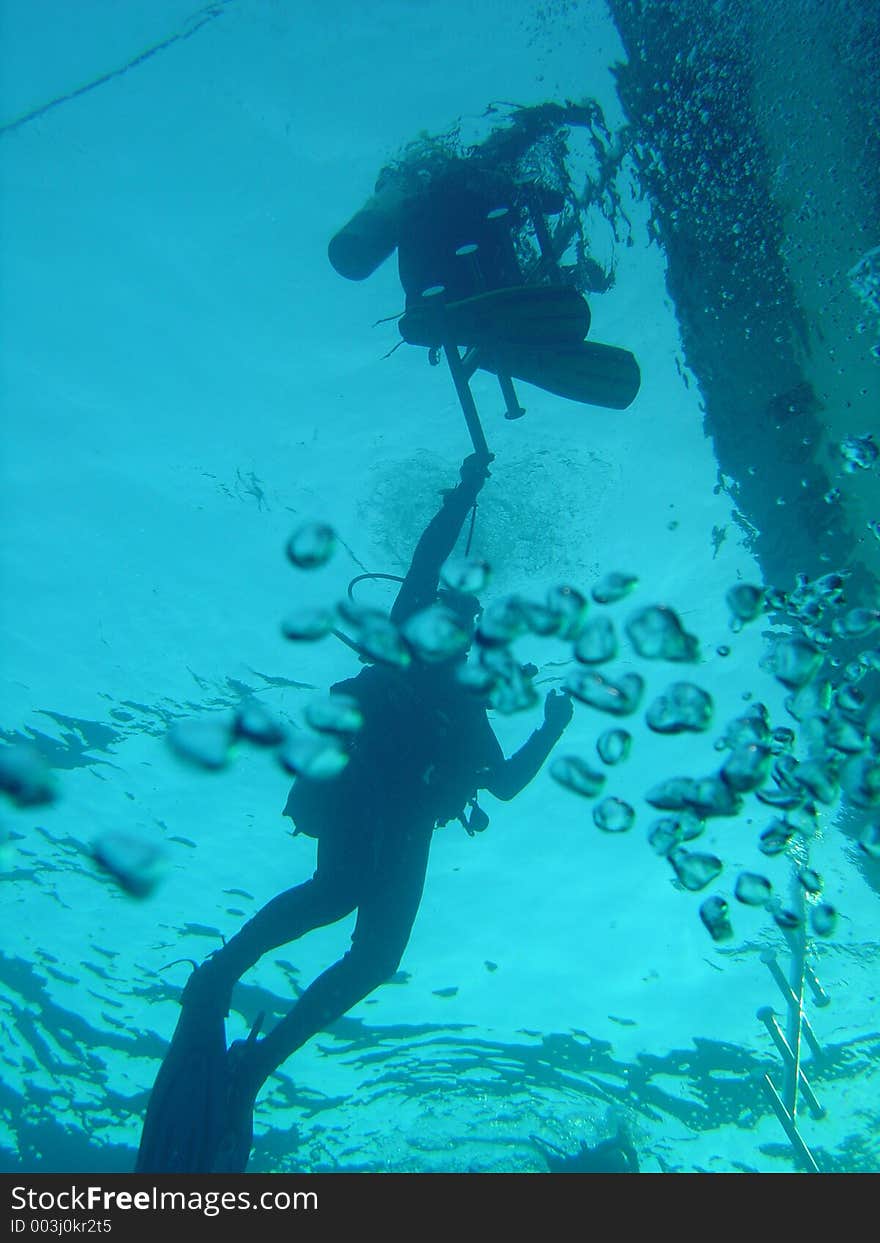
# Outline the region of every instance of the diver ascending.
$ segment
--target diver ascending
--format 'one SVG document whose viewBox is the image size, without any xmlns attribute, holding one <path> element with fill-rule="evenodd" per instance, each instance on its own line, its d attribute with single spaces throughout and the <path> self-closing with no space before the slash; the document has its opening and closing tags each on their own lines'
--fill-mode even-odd
<svg viewBox="0 0 880 1243">
<path fill-rule="evenodd" d="M 404 342 L 429 348 L 433 362 L 444 351 L 477 453 L 486 451 L 468 382 L 478 367 L 498 376 L 510 419 L 523 414 L 511 382 L 516 378 L 573 401 L 614 409 L 629 407 L 640 389 L 640 371 L 634 355 L 623 349 L 586 340 L 591 316 L 581 291 L 587 282 L 582 270 L 588 264 L 582 230 L 583 201 L 570 186 L 536 172 L 542 145 L 558 150 L 565 128 L 600 124 L 595 105 L 543 105 L 515 110 L 506 127 L 493 131 L 483 143 L 462 151 L 445 140 L 426 140 L 409 148 L 403 159 L 381 170 L 373 196 L 330 241 L 328 255 L 335 269 L 348 279 L 363 280 L 397 249 L 399 277 L 406 296 L 406 309 L 398 324 Z M 579 242 L 577 264 L 561 264 L 574 239 Z"/>
<path fill-rule="evenodd" d="M 136 1168 L 138 1172 L 242 1172 L 251 1149 L 254 1101 L 265 1080 L 296 1050 L 395 973 L 420 904 L 433 828 L 459 815 L 480 788 L 509 801 L 533 779 L 572 716 L 571 700 L 561 692 L 551 691 L 544 702 L 544 722 L 512 757 L 506 760 L 486 716 L 486 700 L 455 677 L 464 659 L 461 650 L 446 660 L 412 661 L 407 667 L 373 664 L 332 689 L 357 701 L 365 723 L 353 741 L 349 765 L 332 782 L 297 777 L 284 810 L 299 830 L 318 839 L 317 867 L 312 879 L 280 894 L 193 973 L 182 995 L 182 1014 L 149 1102 Z M 226 1047 L 224 1024 L 235 982 L 265 954 L 357 909 L 351 949 L 312 983 L 273 1030 Z M 488 460 L 472 455 L 462 465 L 458 482 L 422 535 L 390 615 L 396 627 L 437 601 L 441 566 L 450 554 L 487 475 Z M 441 604 L 472 632 L 479 604 L 474 596 L 443 590 Z"/>
</svg>

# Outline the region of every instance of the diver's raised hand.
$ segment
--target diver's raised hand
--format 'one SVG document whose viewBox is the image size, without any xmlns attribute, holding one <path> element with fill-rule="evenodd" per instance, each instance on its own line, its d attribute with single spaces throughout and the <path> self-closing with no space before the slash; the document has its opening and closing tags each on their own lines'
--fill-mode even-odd
<svg viewBox="0 0 880 1243">
<path fill-rule="evenodd" d="M 560 736 L 572 718 L 573 712 L 573 706 L 570 696 L 563 691 L 551 690 L 545 698 L 544 707 L 544 717 L 545 723 L 551 731 Z"/>
</svg>

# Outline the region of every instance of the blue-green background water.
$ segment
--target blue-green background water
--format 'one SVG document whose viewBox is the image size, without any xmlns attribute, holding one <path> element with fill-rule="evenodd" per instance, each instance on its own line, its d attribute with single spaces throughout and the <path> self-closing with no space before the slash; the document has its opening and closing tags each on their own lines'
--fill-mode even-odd
<svg viewBox="0 0 880 1243">
<path fill-rule="evenodd" d="M 48 809 L 3 808 L 0 1166 L 34 1171 L 130 1169 L 149 1088 L 175 1022 L 187 964 L 160 971 L 173 958 L 202 958 L 273 894 L 311 874 L 314 846 L 280 818 L 289 780 L 270 756 L 242 749 L 227 772 L 206 776 L 175 761 L 164 740 L 175 719 L 236 706 L 246 690 L 295 723 L 311 698 L 358 669 L 354 654 L 331 640 L 302 650 L 281 639 L 278 621 L 295 603 L 331 603 L 363 568 L 398 573 L 469 446 L 448 374 L 408 348 L 387 359 L 402 298 L 392 261 L 361 285 L 341 281 L 325 259 L 328 238 L 371 192 L 378 169 L 419 131 L 444 132 L 458 117 L 469 141 L 488 133 L 490 103 L 597 98 L 613 133 L 628 122 L 611 66 L 627 58 L 611 13 L 602 3 L 377 3 L 367 6 L 229 0 L 198 12 L 176 0 L 140 5 L 2 3 L 2 481 L 3 739 L 35 738 L 55 768 L 61 797 Z M 523 385 L 526 420 L 505 422 L 492 376 L 473 383 L 496 461 L 479 507 L 473 551 L 493 564 L 492 593 L 532 592 L 622 569 L 639 575 L 638 601 L 670 603 L 701 640 L 704 660 L 693 676 L 714 695 L 717 730 L 660 739 L 636 721 L 632 759 L 610 774 L 607 790 L 636 806 L 636 829 L 616 837 L 597 832 L 588 805 L 541 774 L 514 803 L 489 805 L 491 830 L 474 840 L 452 825 L 436 833 L 423 904 L 399 976 L 292 1058 L 258 1103 L 253 1170 L 497 1171 L 546 1169 L 532 1134 L 570 1152 L 627 1126 L 646 1170 L 792 1170 L 790 1148 L 757 1080 L 779 1060 L 755 1010 L 780 1001 L 760 951 L 786 945 L 766 913 L 737 905 L 734 941 L 715 947 L 696 915 L 702 896 L 673 888 L 669 866 L 648 848 L 646 791 L 662 777 L 717 769 L 715 741 L 749 695 L 768 704 L 774 725 L 789 724 L 783 688 L 763 666 L 765 624 L 731 633 L 725 593 L 735 581 L 763 582 L 758 528 L 713 440 L 707 386 L 738 379 L 694 374 L 682 339 L 695 316 L 669 293 L 671 253 L 655 235 L 662 189 L 651 195 L 635 151 L 616 176 L 619 212 L 589 217 L 592 253 L 617 269 L 613 289 L 591 300 L 593 338 L 632 348 L 642 365 L 643 392 L 625 414 L 579 407 Z M 810 854 L 841 917 L 834 937 L 813 944 L 814 965 L 833 1003 L 810 1016 L 826 1056 L 810 1073 L 828 1117 L 801 1123 L 824 1169 L 877 1169 L 878 942 L 876 881 L 832 805 Z M 236 993 L 229 1035 L 241 1036 L 260 1008 L 280 1015 L 293 993 L 347 947 L 348 920 L 262 961 Z M 874 228 L 878 195 L 853 160 L 834 169 L 844 206 L 809 238 L 796 228 L 807 189 L 778 157 L 779 253 L 795 273 L 800 246 L 838 245 L 842 214 Z M 155 896 L 138 903 L 97 873 L 85 850 L 100 833 L 123 827 L 164 841 L 171 866 Z M 827 531 L 859 576 L 859 602 L 876 608 L 876 554 L 864 528 L 877 494 L 876 471 L 852 482 L 832 453 L 825 464 L 852 521 Z M 755 845 L 767 812 L 751 798 L 740 818 L 711 822 L 704 842 L 724 858 L 727 895 L 739 869 L 767 869 Z M 331 565 L 309 577 L 295 574 L 282 553 L 292 525 L 311 518 L 332 521 L 342 543 Z M 829 443 L 876 428 L 877 370 L 858 382 L 855 406 L 828 397 L 817 416 Z M 589 756 L 607 720 L 580 705 L 559 750 Z M 492 722 L 509 753 L 541 719 L 538 710 Z M 521 648 L 551 686 L 564 651 L 536 641 Z M 639 668 L 657 694 L 677 675 L 622 651 L 619 669 Z M 774 575 L 808 568 L 793 540 L 776 540 Z M 825 108 L 814 117 L 817 143 L 841 123 Z M 760 446 L 754 456 L 772 496 L 774 462 Z M 770 860 L 774 884 L 785 891 L 791 865 Z M 573 140 L 572 163 L 584 176 L 592 157 Z M 383 606 L 392 598 L 378 582 L 363 597 Z M 799 299 L 806 325 L 826 308 Z M 624 620 L 635 597 L 608 610 Z M 839 272 L 840 299 L 857 300 Z"/>
</svg>

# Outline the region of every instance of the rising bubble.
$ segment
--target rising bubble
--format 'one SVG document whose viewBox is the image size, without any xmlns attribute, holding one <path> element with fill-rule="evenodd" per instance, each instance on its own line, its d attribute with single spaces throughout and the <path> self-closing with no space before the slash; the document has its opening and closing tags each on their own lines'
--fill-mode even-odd
<svg viewBox="0 0 880 1243">
<path fill-rule="evenodd" d="M 338 775 L 348 763 L 349 755 L 334 737 L 317 737 L 301 734 L 289 738 L 278 752 L 278 760 L 288 772 L 315 780 L 330 780 Z"/>
<path fill-rule="evenodd" d="M 632 714 L 638 708 L 644 689 L 644 682 L 640 675 L 633 673 L 625 674 L 614 682 L 595 671 L 575 671 L 566 679 L 565 689 L 576 698 L 601 711 L 620 716 Z"/>
<path fill-rule="evenodd" d="M 713 855 L 688 851 L 682 848 L 677 848 L 670 853 L 668 857 L 681 884 L 690 891 L 699 891 L 712 882 L 722 871 L 723 865 L 720 859 Z"/>
<path fill-rule="evenodd" d="M 844 437 L 840 444 L 840 451 L 845 463 L 844 469 L 850 473 L 860 470 L 870 470 L 878 460 L 878 448 L 874 441 L 871 432 L 861 436 L 853 435 Z"/>
<path fill-rule="evenodd" d="M 632 736 L 624 729 L 609 729 L 601 734 L 596 745 L 598 754 L 603 762 L 608 765 L 615 765 L 623 761 L 628 757 L 632 743 Z"/>
<path fill-rule="evenodd" d="M 285 732 L 281 724 L 267 708 L 256 698 L 251 697 L 245 700 L 238 708 L 233 725 L 233 732 L 236 737 L 245 739 L 258 745 L 270 747 L 277 745 L 284 739 Z"/>
<path fill-rule="evenodd" d="M 765 906 L 772 896 L 772 886 L 770 881 L 762 875 L 748 872 L 741 872 L 737 879 L 734 892 L 737 900 L 746 905 L 755 906 Z"/>
<path fill-rule="evenodd" d="M 3 746 L 0 750 L 0 789 L 19 807 L 37 806 L 52 802 L 56 795 L 49 764 L 37 748 L 26 743 Z"/>
<path fill-rule="evenodd" d="M 649 606 L 632 615 L 626 623 L 626 631 L 637 653 L 645 659 L 656 659 L 677 662 L 695 662 L 698 658 L 698 641 L 696 637 L 686 632 L 677 613 L 667 606 Z"/>
<path fill-rule="evenodd" d="M 768 663 L 771 670 L 779 681 L 789 688 L 796 689 L 803 687 L 813 679 L 820 669 L 823 659 L 821 651 L 813 643 L 798 637 L 784 640 L 777 640 Z"/>
<path fill-rule="evenodd" d="M 435 604 L 411 616 L 401 628 L 402 636 L 414 654 L 420 659 L 429 663 L 441 662 L 462 654 L 470 644 L 469 632 L 455 613 L 441 605 Z"/>
<path fill-rule="evenodd" d="M 727 593 L 726 600 L 731 613 L 732 621 L 742 624 L 753 620 L 763 612 L 764 606 L 764 594 L 763 589 L 749 584 L 740 583 L 730 588 Z"/>
<path fill-rule="evenodd" d="M 830 937 L 834 932 L 837 924 L 838 916 L 835 907 L 829 903 L 823 902 L 817 904 L 811 908 L 810 921 L 813 932 L 820 937 Z"/>
<path fill-rule="evenodd" d="M 822 878 L 816 870 L 808 867 L 802 867 L 798 869 L 797 876 L 798 881 L 806 892 L 812 895 L 817 895 L 821 893 L 823 886 Z"/>
<path fill-rule="evenodd" d="M 562 585 L 547 592 L 547 608 L 558 617 L 558 635 L 564 639 L 575 639 L 580 635 L 587 612 L 588 602 L 585 596 L 575 588 L 567 585 Z"/>
<path fill-rule="evenodd" d="M 615 603 L 631 593 L 638 584 L 638 578 L 634 575 L 621 572 L 609 572 L 593 586 L 591 594 L 595 602 L 604 605 Z"/>
<path fill-rule="evenodd" d="M 333 629 L 334 617 L 330 610 L 322 608 L 301 608 L 292 611 L 286 615 L 281 624 L 282 633 L 286 639 L 298 641 L 316 641 L 326 636 Z"/>
<path fill-rule="evenodd" d="M 111 830 L 100 835 L 91 846 L 91 853 L 96 862 L 115 879 L 119 886 L 130 895 L 141 899 L 150 896 L 164 874 L 167 862 L 165 854 L 160 845 L 131 832 Z"/>
<path fill-rule="evenodd" d="M 796 830 L 792 824 L 786 820 L 776 819 L 760 834 L 759 847 L 760 851 L 766 855 L 771 856 L 780 854 L 786 850 Z"/>
<path fill-rule="evenodd" d="M 598 616 L 586 622 L 576 643 L 574 653 L 577 660 L 586 664 L 600 664 L 613 659 L 617 654 L 618 646 L 614 627 L 610 619 L 604 616 Z"/>
<path fill-rule="evenodd" d="M 615 797 L 607 797 L 593 808 L 593 818 L 596 825 L 604 831 L 612 833 L 626 832 L 632 828 L 635 818 L 635 812 L 629 804 Z"/>
<path fill-rule="evenodd" d="M 721 777 L 730 788 L 741 793 L 749 792 L 758 788 L 767 777 L 771 756 L 769 748 L 754 742 L 735 748 L 721 769 Z"/>
<path fill-rule="evenodd" d="M 800 927 L 803 922 L 802 918 L 796 911 L 784 906 L 777 898 L 772 898 L 767 905 L 767 909 L 778 926 L 785 930 L 792 930 Z"/>
<path fill-rule="evenodd" d="M 448 559 L 441 570 L 440 579 L 447 588 L 462 593 L 478 595 L 486 588 L 490 577 L 490 568 L 487 562 L 479 559 L 467 557 L 456 557 Z"/>
<path fill-rule="evenodd" d="M 727 901 L 720 896 L 716 895 L 707 899 L 700 905 L 699 912 L 701 920 L 715 942 L 722 942 L 732 940 L 734 933 L 729 918 L 729 910 Z"/>
<path fill-rule="evenodd" d="M 327 698 L 313 701 L 306 706 L 305 718 L 310 727 L 319 732 L 345 735 L 358 732 L 363 724 L 363 715 L 358 701 L 352 697 L 340 694 L 331 694 Z"/>
<path fill-rule="evenodd" d="M 712 718 L 713 706 L 711 696 L 693 683 L 678 682 L 673 684 L 651 704 L 646 714 L 646 722 L 653 731 L 664 734 L 676 734 L 684 732 L 702 732 L 708 728 Z"/>
<path fill-rule="evenodd" d="M 232 723 L 225 717 L 210 716 L 185 720 L 175 723 L 170 729 L 167 736 L 168 743 L 178 757 L 189 763 L 207 770 L 218 771 L 226 765 L 232 740 Z"/>
<path fill-rule="evenodd" d="M 594 797 L 600 793 L 606 781 L 605 773 L 593 769 L 581 758 L 573 756 L 555 758 L 550 768 L 550 774 L 559 784 L 585 797 Z"/>
<path fill-rule="evenodd" d="M 297 568 L 310 569 L 320 567 L 329 561 L 335 549 L 336 536 L 332 527 L 324 523 L 309 523 L 301 526 L 294 531 L 287 542 L 286 551 L 288 558 Z"/>
</svg>

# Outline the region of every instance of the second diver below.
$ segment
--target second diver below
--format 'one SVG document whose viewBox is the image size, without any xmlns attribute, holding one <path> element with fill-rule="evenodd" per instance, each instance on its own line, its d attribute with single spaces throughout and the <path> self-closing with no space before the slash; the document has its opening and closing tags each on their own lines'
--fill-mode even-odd
<svg viewBox="0 0 880 1243">
<path fill-rule="evenodd" d="M 252 1148 L 254 1102 L 264 1082 L 307 1040 L 330 1025 L 396 972 L 421 900 L 433 829 L 458 815 L 480 788 L 505 801 L 514 798 L 536 775 L 572 716 L 569 696 L 553 690 L 545 698 L 543 723 L 511 758 L 506 760 L 486 715 L 486 701 L 455 678 L 463 654 L 446 660 L 428 663 L 415 660 L 406 668 L 372 665 L 332 689 L 357 700 L 365 724 L 355 737 L 347 767 L 330 782 L 296 778 L 285 809 L 300 831 L 318 839 L 317 866 L 311 879 L 277 895 L 193 973 L 181 996 L 182 1013 L 147 1106 L 136 1172 L 244 1172 Z M 226 1047 L 224 1023 L 235 982 L 264 955 L 319 927 L 332 924 L 358 910 L 350 950 L 312 982 L 272 1031 Z M 443 505 L 422 534 L 390 614 L 397 627 L 437 601 L 441 567 L 452 551 L 487 474 L 487 461 L 474 455 L 463 461 L 458 485 L 444 495 Z M 473 633 L 480 604 L 474 596 L 443 590 L 439 597 Z"/>
</svg>

